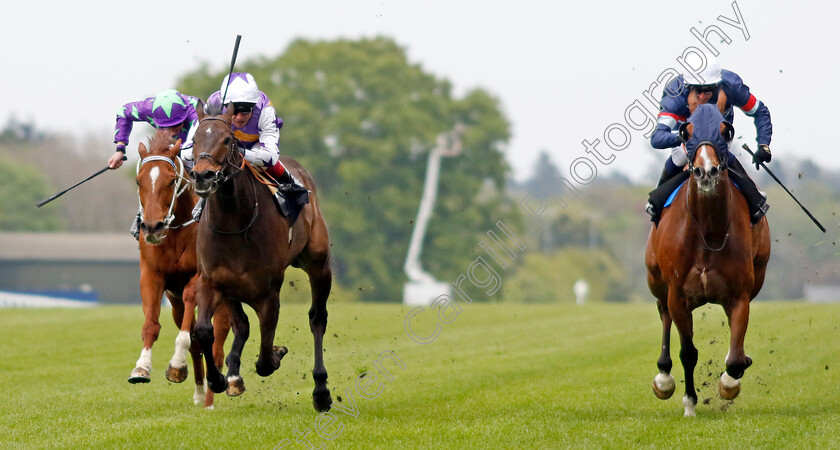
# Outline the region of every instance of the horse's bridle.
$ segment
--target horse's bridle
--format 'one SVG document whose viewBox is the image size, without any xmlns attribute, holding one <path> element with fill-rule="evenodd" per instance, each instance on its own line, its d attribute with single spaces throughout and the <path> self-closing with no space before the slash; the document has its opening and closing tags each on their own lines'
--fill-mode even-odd
<svg viewBox="0 0 840 450">
<path fill-rule="evenodd" d="M 728 158 L 728 152 L 723 154 L 723 160 L 717 165 L 712 167 L 709 174 L 710 176 L 715 177 L 719 174 L 723 172 L 723 170 L 727 168 Z M 687 158 L 688 160 L 688 166 L 689 172 L 693 175 L 698 177 L 702 176 L 702 171 L 699 167 L 695 167 L 691 158 Z M 710 141 L 701 141 L 697 146 L 698 151 L 702 146 L 706 145 L 711 146 L 714 150 L 715 148 L 714 144 Z"/>
<path fill-rule="evenodd" d="M 165 229 L 175 229 L 187 226 L 195 222 L 193 219 L 179 225 L 171 225 L 175 218 L 173 212 L 176 201 L 190 186 L 190 180 L 184 176 L 184 165 L 180 158 L 171 159 L 165 156 L 157 155 L 152 155 L 138 161 L 136 170 L 138 175 L 142 166 L 147 163 L 155 161 L 163 161 L 168 163 L 174 170 L 176 177 L 175 186 L 168 210 L 163 222 Z M 143 207 L 142 202 L 139 201 L 139 189 L 138 192 L 138 200 L 140 204 L 140 210 L 142 215 Z"/>
<path fill-rule="evenodd" d="M 236 149 L 236 140 L 232 133 L 229 136 L 228 152 L 222 163 L 209 153 L 205 152 L 200 153 L 196 158 L 196 162 L 203 158 L 209 159 L 219 166 L 223 168 L 215 173 L 212 183 L 217 185 L 227 181 L 244 171 L 246 162 L 245 158 Z M 259 202 L 258 204 L 256 186 L 252 177 L 251 181 L 254 192 L 254 210 L 250 222 L 243 228 L 239 230 L 231 232 L 217 229 L 212 226 L 211 221 L 207 221 L 209 229 L 214 232 L 227 235 L 235 235 L 245 233 L 251 229 L 256 221 L 258 214 Z M 203 121 L 216 120 L 223 122 L 230 128 L 232 124 L 222 117 L 212 116 L 203 118 L 199 122 L 199 126 Z M 231 167 L 232 173 L 228 174 L 224 172 L 227 167 Z M 240 155 L 241 161 L 237 164 L 235 155 Z"/>
<path fill-rule="evenodd" d="M 710 247 L 702 233 L 698 233 L 701 239 L 704 249 L 713 252 L 719 252 L 727 245 L 730 234 L 731 224 L 731 215 L 728 219 L 726 232 L 723 241 L 719 247 L 715 248 Z M 719 176 L 727 167 L 728 159 L 728 152 L 724 154 L 724 160 L 717 165 L 712 167 L 708 176 L 715 177 Z M 688 162 L 689 171 L 693 176 L 702 177 L 702 169 L 693 165 L 693 161 L 690 158 Z M 689 204 L 689 197 L 688 192 L 685 196 L 686 202 L 686 210 L 688 214 L 692 219 L 699 229 L 699 222 L 696 217 L 692 214 Z M 709 141 L 701 141 L 697 146 L 698 151 L 703 145 L 708 145 L 715 149 L 714 145 Z M 731 202 L 732 193 L 730 189 L 729 193 Z"/>
<path fill-rule="evenodd" d="M 236 156 L 240 152 L 236 151 L 236 140 L 231 132 L 229 139 L 228 151 L 224 161 L 219 161 L 211 154 L 207 152 L 200 153 L 196 158 L 196 162 L 203 158 L 209 159 L 219 166 L 222 166 L 222 170 L 216 171 L 212 183 L 216 184 L 225 182 L 243 171 L 245 166 L 245 160 L 243 155 L 240 162 L 237 163 Z M 232 124 L 221 117 L 211 116 L 203 118 L 199 121 L 198 125 L 205 121 L 216 120 L 223 122 L 230 128 Z M 229 166 L 231 169 L 232 173 L 224 173 Z"/>
</svg>

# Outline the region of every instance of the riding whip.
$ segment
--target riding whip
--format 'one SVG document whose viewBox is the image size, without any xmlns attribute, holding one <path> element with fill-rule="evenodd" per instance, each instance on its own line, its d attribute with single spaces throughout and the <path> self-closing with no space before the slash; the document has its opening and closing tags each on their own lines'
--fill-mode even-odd
<svg viewBox="0 0 840 450">
<path fill-rule="evenodd" d="M 237 35 L 236 38 L 230 66 L 229 74 L 227 78 L 227 83 L 225 87 L 225 91 L 222 96 L 222 105 L 224 105 L 224 101 L 226 98 L 227 91 L 231 81 L 230 77 L 231 77 L 235 62 L 237 57 L 239 45 L 241 39 L 241 35 Z"/>
<path fill-rule="evenodd" d="M 107 165 L 106 167 L 98 171 L 92 175 L 79 182 L 68 188 L 63 190 L 40 202 L 35 205 L 40 208 L 42 206 L 54 200 L 69 191 L 90 180 L 108 170 L 110 169 Z M 123 156 L 123 162 L 128 158 Z"/>
<path fill-rule="evenodd" d="M 745 150 L 752 156 L 754 161 L 757 161 L 760 165 L 790 196 L 819 228 L 824 234 L 826 230 L 820 223 L 809 211 L 786 187 L 769 168 L 765 165 L 763 161 L 757 160 L 754 154 L 746 143 L 741 146 Z"/>
</svg>

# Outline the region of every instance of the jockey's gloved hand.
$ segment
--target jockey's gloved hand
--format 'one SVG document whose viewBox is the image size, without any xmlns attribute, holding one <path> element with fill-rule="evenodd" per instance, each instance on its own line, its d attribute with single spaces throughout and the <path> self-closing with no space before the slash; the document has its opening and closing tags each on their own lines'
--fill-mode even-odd
<svg viewBox="0 0 840 450">
<path fill-rule="evenodd" d="M 769 145 L 765 144 L 759 144 L 758 149 L 753 158 L 753 162 L 758 170 L 760 166 L 760 162 L 769 163 L 772 157 L 770 150 Z"/>
</svg>

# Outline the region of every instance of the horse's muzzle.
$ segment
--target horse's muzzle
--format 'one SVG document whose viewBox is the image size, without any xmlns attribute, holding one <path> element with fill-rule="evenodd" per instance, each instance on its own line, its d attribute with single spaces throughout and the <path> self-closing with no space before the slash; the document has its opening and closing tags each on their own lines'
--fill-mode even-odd
<svg viewBox="0 0 840 450">
<path fill-rule="evenodd" d="M 722 165 L 716 165 L 718 166 L 705 167 L 695 166 L 690 169 L 692 175 L 701 190 L 708 192 L 714 189 L 721 176 L 723 169 Z"/>
<path fill-rule="evenodd" d="M 150 227 L 145 221 L 142 221 L 140 225 L 140 229 L 143 233 L 145 242 L 152 245 L 157 245 L 161 243 L 166 236 L 166 225 L 162 222 L 158 222 L 154 225 Z"/>
<path fill-rule="evenodd" d="M 221 173 L 217 171 L 207 170 L 200 172 L 193 170 L 189 173 L 192 179 L 194 189 L 197 195 L 202 198 L 206 198 L 215 191 L 222 177 Z"/>
</svg>

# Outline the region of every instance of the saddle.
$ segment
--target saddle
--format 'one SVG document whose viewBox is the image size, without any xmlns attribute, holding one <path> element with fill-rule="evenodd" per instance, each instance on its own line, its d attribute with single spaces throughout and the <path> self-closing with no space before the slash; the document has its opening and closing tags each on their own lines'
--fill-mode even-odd
<svg viewBox="0 0 840 450">
<path fill-rule="evenodd" d="M 294 225 L 303 207 L 309 203 L 309 192 L 305 187 L 300 186 L 293 182 L 287 183 L 281 183 L 271 175 L 265 171 L 252 165 L 246 161 L 246 165 L 251 171 L 257 180 L 268 188 L 281 215 L 287 218 L 290 227 Z"/>
</svg>

